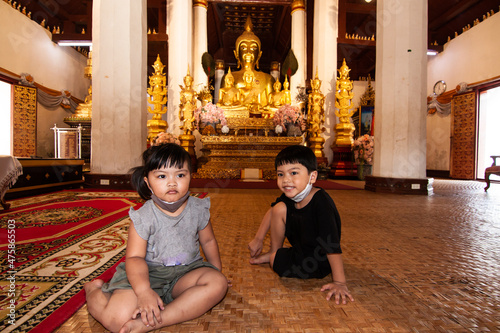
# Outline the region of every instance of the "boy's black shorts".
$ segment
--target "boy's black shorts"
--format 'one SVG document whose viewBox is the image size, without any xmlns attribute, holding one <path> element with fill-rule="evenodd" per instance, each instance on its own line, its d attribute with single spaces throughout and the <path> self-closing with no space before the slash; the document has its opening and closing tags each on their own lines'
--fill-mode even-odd
<svg viewBox="0 0 500 333">
<path fill-rule="evenodd" d="M 292 247 L 290 248 L 280 248 L 276 253 L 273 265 L 273 270 L 281 277 L 291 277 L 304 279 L 315 278 L 323 278 L 332 272 L 328 261 L 326 255 L 321 258 L 316 258 L 313 256 L 305 256 L 297 251 Z"/>
</svg>

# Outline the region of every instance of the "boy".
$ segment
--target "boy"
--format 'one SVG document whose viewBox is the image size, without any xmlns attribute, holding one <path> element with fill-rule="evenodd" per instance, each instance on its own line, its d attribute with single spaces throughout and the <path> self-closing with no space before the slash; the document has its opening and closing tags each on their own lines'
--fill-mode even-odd
<svg viewBox="0 0 500 333">
<path fill-rule="evenodd" d="M 347 287 L 341 254 L 340 239 L 340 217 L 332 199 L 323 189 L 312 186 L 317 178 L 317 160 L 312 150 L 304 146 L 297 145 L 285 148 L 277 156 L 275 160 L 278 187 L 283 193 L 266 213 L 254 238 L 248 245 L 251 257 L 250 263 L 254 264 L 269 263 L 272 269 L 280 276 L 306 279 L 311 278 L 323 278 L 332 272 L 332 282 L 324 285 L 320 291 L 327 291 L 327 300 L 334 296 L 337 304 L 346 304 L 348 299 L 354 301 Z M 269 230 L 271 238 L 271 248 L 269 252 L 261 254 L 264 238 Z M 292 247 L 288 248 L 282 248 L 286 236 Z"/>
</svg>

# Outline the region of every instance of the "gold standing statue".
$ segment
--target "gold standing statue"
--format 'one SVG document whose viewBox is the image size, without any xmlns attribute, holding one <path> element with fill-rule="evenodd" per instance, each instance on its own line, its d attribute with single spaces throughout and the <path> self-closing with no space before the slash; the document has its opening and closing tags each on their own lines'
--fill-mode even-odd
<svg viewBox="0 0 500 333">
<path fill-rule="evenodd" d="M 194 124 L 195 118 L 194 113 L 196 108 L 197 92 L 192 88 L 193 79 L 190 75 L 189 67 L 188 66 L 187 74 L 184 78 L 184 87 L 180 85 L 181 90 L 180 95 L 179 118 L 183 123 L 182 127 L 184 134 L 188 135 L 192 134 L 194 127 L 193 122 Z"/>
<path fill-rule="evenodd" d="M 318 71 L 316 71 L 316 75 L 314 79 L 311 79 L 311 86 L 312 90 L 308 97 L 308 115 L 307 119 L 308 125 L 308 137 L 307 139 L 309 147 L 313 150 L 317 158 L 324 158 L 323 146 L 325 139 L 320 135 L 326 130 L 323 126 L 324 122 L 324 107 L 325 97 L 320 90 L 321 82 L 318 77 Z"/>
<path fill-rule="evenodd" d="M 167 121 L 162 120 L 162 116 L 167 110 L 166 106 L 167 100 L 166 77 L 163 72 L 164 66 L 161 61 L 159 55 L 153 66 L 155 73 L 149 77 L 149 82 L 150 86 L 147 90 L 148 95 L 148 102 L 154 106 L 152 110 L 150 106 L 146 107 L 149 113 L 153 114 L 153 118 L 147 121 L 148 135 L 148 143 L 151 144 L 155 137 L 161 132 L 165 132 L 168 126 Z"/>
<path fill-rule="evenodd" d="M 354 95 L 352 91 L 353 87 L 353 82 L 349 78 L 349 69 L 344 59 L 341 67 L 339 70 L 339 76 L 336 82 L 336 99 L 335 106 L 337 109 L 335 113 L 339 120 L 335 127 L 336 137 L 335 145 L 340 146 L 350 146 L 354 143 L 353 138 L 353 133 L 356 127 L 349 121 L 354 112 L 354 108 L 352 108 L 352 99 Z"/>
<path fill-rule="evenodd" d="M 194 129 L 195 116 L 195 112 L 197 100 L 197 95 L 196 91 L 192 88 L 193 79 L 190 75 L 189 66 L 188 67 L 187 74 L 184 78 L 184 87 L 180 85 L 181 90 L 180 95 L 179 117 L 183 124 L 181 128 L 183 130 L 183 134 L 179 136 L 179 140 L 181 141 L 181 145 L 191 156 L 195 156 L 195 152 L 194 147 L 195 138 L 192 133 Z"/>
</svg>

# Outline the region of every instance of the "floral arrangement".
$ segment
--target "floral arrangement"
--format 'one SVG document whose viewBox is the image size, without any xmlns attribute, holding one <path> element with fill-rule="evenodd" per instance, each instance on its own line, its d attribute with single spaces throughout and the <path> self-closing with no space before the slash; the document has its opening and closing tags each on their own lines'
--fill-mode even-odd
<svg viewBox="0 0 500 333">
<path fill-rule="evenodd" d="M 274 126 L 280 126 L 285 129 L 287 124 L 300 124 L 303 120 L 303 116 L 298 107 L 287 104 L 282 106 L 275 112 L 274 117 Z"/>
<path fill-rule="evenodd" d="M 195 110 L 195 118 L 198 130 L 200 122 L 204 123 L 208 123 L 215 124 L 219 123 L 223 126 L 227 125 L 226 117 L 225 119 L 224 112 L 221 108 L 210 102 L 203 106 L 200 107 Z"/>
<path fill-rule="evenodd" d="M 359 165 L 372 165 L 373 161 L 374 144 L 373 137 L 365 134 L 354 141 L 353 149 L 354 153 L 355 163 Z"/>
<path fill-rule="evenodd" d="M 170 133 L 164 132 L 160 132 L 153 140 L 152 145 L 155 146 L 156 146 L 167 143 L 174 143 L 180 145 L 180 141 L 177 136 L 174 135 Z"/>
</svg>

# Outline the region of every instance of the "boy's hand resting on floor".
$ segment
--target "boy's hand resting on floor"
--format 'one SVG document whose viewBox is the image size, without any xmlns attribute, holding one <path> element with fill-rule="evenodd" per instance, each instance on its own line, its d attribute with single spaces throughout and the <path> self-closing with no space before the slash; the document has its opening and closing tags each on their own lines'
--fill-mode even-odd
<svg viewBox="0 0 500 333">
<path fill-rule="evenodd" d="M 340 300 L 342 299 L 342 304 L 347 304 L 347 299 L 349 299 L 352 303 L 354 300 L 347 287 L 344 283 L 336 282 L 332 282 L 334 283 L 329 283 L 324 285 L 321 289 L 322 293 L 324 291 L 328 291 L 327 293 L 326 300 L 330 300 L 334 294 L 335 296 L 335 302 L 336 304 L 340 304 Z"/>
<path fill-rule="evenodd" d="M 248 245 L 248 248 L 250 252 L 250 256 L 253 258 L 254 258 L 260 255 L 263 247 L 263 242 L 258 240 L 259 239 L 254 238 Z"/>
</svg>

